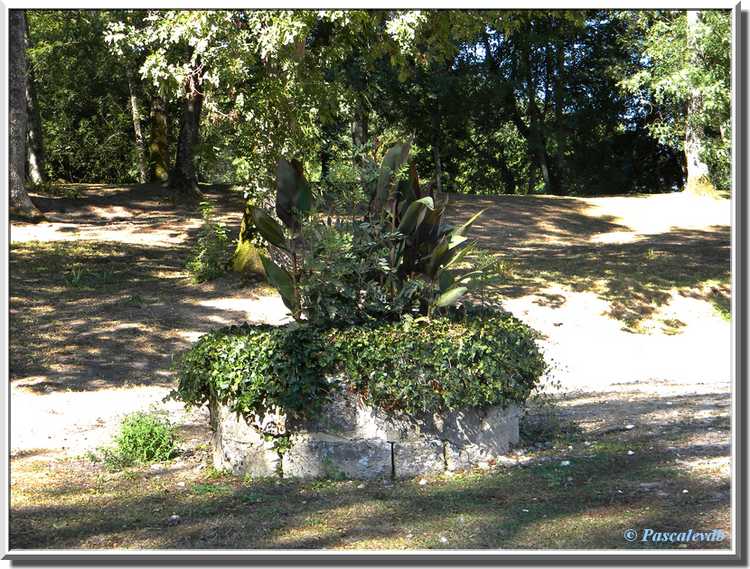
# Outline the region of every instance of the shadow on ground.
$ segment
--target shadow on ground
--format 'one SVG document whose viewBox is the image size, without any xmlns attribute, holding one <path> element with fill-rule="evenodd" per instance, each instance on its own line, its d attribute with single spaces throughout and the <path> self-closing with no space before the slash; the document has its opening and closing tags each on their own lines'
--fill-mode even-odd
<svg viewBox="0 0 750 569">
<path fill-rule="evenodd" d="M 174 356 L 190 344 L 190 333 L 245 320 L 246 311 L 207 307 L 205 302 L 246 290 L 248 297 L 253 296 L 244 281 L 231 275 L 210 284 L 194 285 L 188 279 L 183 267 L 190 248 L 175 246 L 161 248 L 92 241 L 13 243 L 10 257 L 10 380 L 42 392 L 59 389 L 88 390 L 132 384 L 167 385 L 171 383 L 170 369 Z"/>
<path fill-rule="evenodd" d="M 187 217 L 198 214 L 196 203 L 187 203 L 175 198 L 175 193 L 161 184 L 133 184 L 116 186 L 100 184 L 63 184 L 54 186 L 53 193 L 30 193 L 35 204 L 52 221 L 60 220 L 67 223 L 101 225 L 119 221 L 129 221 L 141 225 L 147 230 L 153 226 L 174 221 L 176 217 Z M 200 185 L 206 199 L 216 202 L 222 211 L 242 212 L 244 206 L 241 193 L 220 185 Z"/>
<path fill-rule="evenodd" d="M 110 228 L 109 239 L 13 243 L 10 253 L 10 377 L 42 392 L 54 389 L 91 389 L 128 384 L 169 384 L 172 357 L 189 343 L 186 334 L 245 319 L 245 311 L 205 306 L 210 301 L 243 294 L 242 283 L 230 276 L 209 285 L 191 285 L 183 269 L 197 228 L 198 211 L 174 203 L 171 192 L 158 185 L 105 186 L 77 185 L 68 188 L 68 197 L 34 196 L 42 211 L 65 222 L 52 225 L 63 234 L 89 227 Z M 489 198 L 459 196 L 452 201 L 451 217 L 462 219 L 484 207 L 490 207 L 472 232 L 482 246 L 499 253 L 508 264 L 507 280 L 494 289 L 500 299 L 538 294 L 538 302 L 554 308 L 563 305 L 565 297 L 544 292 L 545 288 L 559 284 L 580 291 L 592 291 L 609 303 L 608 316 L 619 320 L 632 330 L 670 301 L 672 291 L 713 303 L 722 314 L 729 314 L 730 235 L 728 226 L 714 226 L 704 229 L 674 229 L 663 233 L 642 235 L 630 243 L 595 243 L 592 236 L 629 229 L 610 216 L 595 216 L 588 201 L 572 198 L 502 196 Z M 205 196 L 217 205 L 217 215 L 237 232 L 242 212 L 242 195 L 222 187 L 204 187 Z M 162 242 L 161 234 L 149 243 L 137 243 L 137 234 L 160 232 L 173 243 Z M 128 242 L 117 241 L 120 231 L 128 232 Z M 683 323 L 675 318 L 669 325 L 677 331 Z"/>
<path fill-rule="evenodd" d="M 13 463 L 10 541 L 12 548 L 222 548 L 235 549 L 324 548 L 395 549 L 442 548 L 492 549 L 499 548 L 678 548 L 675 544 L 630 543 L 622 537 L 626 529 L 653 528 L 662 531 L 711 530 L 718 527 L 729 534 L 728 420 L 723 416 L 682 420 L 676 427 L 654 430 L 648 419 L 636 420 L 638 429 L 571 433 L 546 450 L 526 453 L 526 464 L 429 480 L 424 486 L 416 480 L 390 482 L 241 480 L 229 475 L 180 467 L 170 474 L 155 474 L 150 468 L 108 475 L 81 463 L 58 464 L 52 472 L 47 463 Z M 670 397 L 673 409 L 691 414 L 705 404 L 703 396 Z M 689 548 L 730 547 L 728 540 L 718 543 L 689 543 Z M 701 439 L 709 428 L 719 435 L 712 445 Z M 567 411 L 586 414 L 571 401 Z M 664 407 L 666 402 L 657 397 L 654 405 Z M 168 521 L 173 514 L 180 517 L 178 523 Z M 717 458 L 727 466 L 715 466 Z"/>
<path fill-rule="evenodd" d="M 588 202 L 574 198 L 533 197 L 520 199 L 512 197 L 486 198 L 460 196 L 454 199 L 450 215 L 453 220 L 463 219 L 483 208 L 489 208 L 472 229 L 471 235 L 482 247 L 499 253 L 508 264 L 506 282 L 494 289 L 503 296 L 513 298 L 539 293 L 549 286 L 562 285 L 577 291 L 591 291 L 610 304 L 608 315 L 633 329 L 669 302 L 673 289 L 683 295 L 713 303 L 722 312 L 729 303 L 731 237 L 729 225 L 715 225 L 702 229 L 671 228 L 668 232 L 640 235 L 632 242 L 592 242 L 596 235 L 629 230 L 628 226 L 616 223 L 614 217 L 593 215 Z M 548 306 L 559 307 L 565 298 L 549 298 Z"/>
<path fill-rule="evenodd" d="M 51 221 L 65 222 L 56 229 L 65 234 L 93 227 L 112 228 L 114 238 L 121 226 L 136 234 L 171 231 L 164 235 L 180 237 L 176 243 L 141 243 L 83 239 L 15 242 L 10 247 L 10 377 L 17 384 L 42 393 L 60 389 L 89 390 L 133 384 L 170 385 L 173 358 L 194 339 L 191 334 L 246 319 L 246 311 L 207 307 L 211 300 L 244 293 L 251 299 L 253 285 L 232 274 L 211 283 L 191 284 L 184 268 L 199 225 L 185 223 L 201 217 L 195 205 L 176 203 L 172 192 L 158 184 L 111 186 L 91 184 L 73 184 L 57 187 L 58 196 L 34 194 L 34 201 Z M 203 186 L 204 197 L 216 204 L 216 216 L 237 233 L 243 207 L 242 195 L 220 186 Z"/>
</svg>

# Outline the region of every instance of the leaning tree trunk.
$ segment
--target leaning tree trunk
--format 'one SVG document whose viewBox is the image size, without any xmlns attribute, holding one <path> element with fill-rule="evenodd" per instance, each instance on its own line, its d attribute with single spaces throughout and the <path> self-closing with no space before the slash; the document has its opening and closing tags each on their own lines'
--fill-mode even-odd
<svg viewBox="0 0 750 569">
<path fill-rule="evenodd" d="M 181 121 L 175 164 L 169 178 L 169 188 L 189 197 L 199 198 L 203 196 L 198 187 L 194 163 L 195 147 L 199 140 L 199 126 L 203 95 L 198 89 L 200 78 L 199 72 L 197 71 L 191 74 L 186 81 L 186 96 L 183 102 Z"/>
<path fill-rule="evenodd" d="M 151 102 L 151 110 L 150 114 L 151 122 L 149 142 L 149 181 L 154 182 L 167 182 L 169 173 L 168 163 L 169 159 L 168 140 L 168 123 L 165 103 L 163 97 L 156 95 Z"/>
<path fill-rule="evenodd" d="M 31 201 L 25 188 L 27 119 L 26 86 L 25 17 L 23 10 L 16 9 L 9 12 L 9 188 L 10 214 L 15 217 L 35 220 L 43 217 L 41 213 Z"/>
<path fill-rule="evenodd" d="M 36 92 L 36 86 L 33 69 L 27 62 L 27 71 L 25 84 L 27 111 L 27 122 L 26 177 L 32 184 L 37 185 L 43 184 L 46 180 L 44 169 L 44 152 L 42 127 Z M 27 51 L 31 46 L 31 42 L 28 24 L 28 19 L 24 28 L 25 36 L 25 43 Z"/>
<path fill-rule="evenodd" d="M 136 151 L 139 170 L 139 180 L 142 184 L 148 181 L 148 166 L 146 158 L 146 153 L 142 128 L 142 122 L 135 81 L 133 77 L 132 71 L 126 63 L 126 73 L 129 91 L 131 111 L 135 138 Z"/>
<path fill-rule="evenodd" d="M 701 156 L 703 149 L 704 130 L 699 117 L 703 104 L 702 94 L 697 86 L 691 85 L 688 95 L 686 121 L 684 149 L 687 166 L 687 181 L 685 187 L 686 191 L 695 194 L 712 194 L 715 190 L 709 178 L 709 168 Z M 700 11 L 689 11 L 687 13 L 687 44 L 690 60 L 690 64 L 694 66 L 699 64 L 700 54 L 700 47 L 697 41 L 697 30 L 700 20 Z"/>
</svg>

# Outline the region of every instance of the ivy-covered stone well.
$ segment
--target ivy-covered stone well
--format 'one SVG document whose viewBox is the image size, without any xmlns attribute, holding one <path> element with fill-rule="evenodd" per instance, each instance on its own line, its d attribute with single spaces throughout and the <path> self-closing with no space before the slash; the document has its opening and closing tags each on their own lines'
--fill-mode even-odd
<svg viewBox="0 0 750 569">
<path fill-rule="evenodd" d="M 178 396 L 189 405 L 209 405 L 213 434 L 214 466 L 253 476 L 378 478 L 385 477 L 407 477 L 475 467 L 499 458 L 518 440 L 518 423 L 523 403 L 544 371 L 546 365 L 535 343 L 535 333 L 520 321 L 505 313 L 468 318 L 440 317 L 422 321 L 409 319 L 342 328 L 322 329 L 298 323 L 278 327 L 246 325 L 222 329 L 202 337 L 180 361 Z"/>
</svg>

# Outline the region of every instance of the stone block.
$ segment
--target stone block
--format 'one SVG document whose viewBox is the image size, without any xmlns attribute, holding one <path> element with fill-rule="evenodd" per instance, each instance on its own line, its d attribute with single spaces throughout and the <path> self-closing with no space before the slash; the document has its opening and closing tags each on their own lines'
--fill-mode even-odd
<svg viewBox="0 0 750 569">
<path fill-rule="evenodd" d="M 409 478 L 427 474 L 438 474 L 445 471 L 444 442 L 436 439 L 425 439 L 418 441 L 393 443 L 394 472 L 397 478 Z"/>
<path fill-rule="evenodd" d="M 214 450 L 214 465 L 218 468 L 230 468 L 234 473 L 256 476 L 271 476 L 283 471 L 284 476 L 305 478 L 328 477 L 343 477 L 359 479 L 389 477 L 394 473 L 399 478 L 439 473 L 444 470 L 461 470 L 487 464 L 509 450 L 510 446 L 519 440 L 518 425 L 520 410 L 517 406 L 471 409 L 414 417 L 390 414 L 363 404 L 360 397 L 340 391 L 324 406 L 319 417 L 305 422 L 291 422 L 283 416 L 270 415 L 264 418 L 262 428 L 275 432 L 292 432 L 291 447 L 281 458 L 256 427 L 247 423 L 216 403 L 210 405 Z"/>
<path fill-rule="evenodd" d="M 381 439 L 343 439 L 320 433 L 306 433 L 292 437 L 292 446 L 284 455 L 282 461 L 282 469 L 284 477 L 314 478 L 338 478 L 371 479 L 391 476 L 391 444 Z"/>
</svg>

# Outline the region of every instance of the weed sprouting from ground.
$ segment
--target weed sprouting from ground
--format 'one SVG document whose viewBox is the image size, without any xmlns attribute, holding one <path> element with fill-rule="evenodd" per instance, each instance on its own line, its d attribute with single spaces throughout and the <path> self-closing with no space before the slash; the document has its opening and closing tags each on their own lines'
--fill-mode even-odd
<svg viewBox="0 0 750 569">
<path fill-rule="evenodd" d="M 214 208 L 209 202 L 201 202 L 200 207 L 203 218 L 203 223 L 196 243 L 193 248 L 186 267 L 194 281 L 199 283 L 215 279 L 225 273 L 231 256 L 231 244 L 226 226 L 214 220 Z"/>
<path fill-rule="evenodd" d="M 177 455 L 176 438 L 174 428 L 165 417 L 155 413 L 138 412 L 128 416 L 124 419 L 119 433 L 114 440 L 114 446 L 102 449 L 102 458 L 106 466 L 111 470 L 120 470 L 127 467 L 165 461 L 170 459 Z"/>
</svg>

